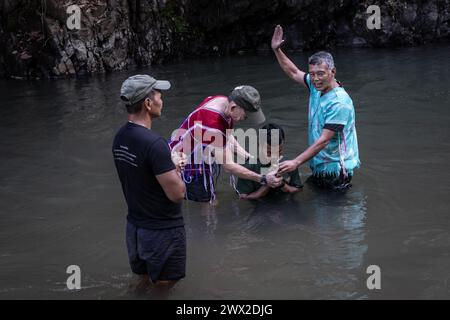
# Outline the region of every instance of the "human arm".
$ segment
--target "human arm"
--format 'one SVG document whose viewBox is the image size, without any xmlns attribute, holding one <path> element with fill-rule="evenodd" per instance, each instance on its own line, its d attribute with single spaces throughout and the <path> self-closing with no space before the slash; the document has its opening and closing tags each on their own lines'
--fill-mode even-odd
<svg viewBox="0 0 450 320">
<path fill-rule="evenodd" d="M 294 159 L 282 162 L 279 169 L 278 174 L 282 174 L 290 172 L 294 170 L 311 159 L 315 156 L 323 149 L 328 145 L 330 141 L 335 135 L 335 131 L 328 129 L 324 128 L 320 137 L 310 146 L 302 153 Z"/>
<path fill-rule="evenodd" d="M 328 105 L 323 109 L 324 120 L 324 124 L 321 135 L 316 141 L 294 160 L 283 162 L 280 166 L 279 174 L 290 172 L 304 163 L 308 161 L 318 154 L 321 150 L 325 148 L 335 136 L 337 134 L 343 134 L 345 126 L 351 121 L 353 109 L 351 104 L 340 102 L 336 102 Z"/>
<path fill-rule="evenodd" d="M 185 191 L 185 185 L 179 173 L 175 169 L 156 176 L 159 183 L 163 189 L 166 195 L 172 202 L 179 203 L 184 199 Z"/>
<path fill-rule="evenodd" d="M 285 183 L 285 185 L 280 189 L 285 193 L 294 194 L 299 192 L 303 189 L 293 186 L 288 185 L 290 184 Z"/>
<path fill-rule="evenodd" d="M 296 82 L 308 87 L 304 80 L 305 76 L 305 72 L 301 71 L 286 55 L 281 49 L 281 47 L 285 40 L 283 40 L 283 28 L 278 24 L 275 28 L 274 33 L 272 39 L 271 46 L 274 52 L 279 64 L 282 69 L 287 75 L 290 78 Z"/>
<path fill-rule="evenodd" d="M 234 162 L 231 151 L 227 148 L 215 148 L 215 157 L 217 161 L 223 165 L 224 170 L 240 178 L 253 181 L 260 183 L 262 178 L 262 175 L 254 172 Z M 278 187 L 281 183 L 282 179 L 276 176 L 274 172 L 266 176 L 267 184 L 270 187 Z"/>
<path fill-rule="evenodd" d="M 230 134 L 228 137 L 228 144 L 233 152 L 234 152 L 245 160 L 253 158 L 253 156 L 244 149 L 238 142 L 233 135 Z"/>
<path fill-rule="evenodd" d="M 257 190 L 251 193 L 247 194 L 240 194 L 240 199 L 247 200 L 256 200 L 265 197 L 269 192 L 271 188 L 270 187 L 266 185 L 267 186 L 262 186 Z"/>
<path fill-rule="evenodd" d="M 147 151 L 146 163 L 151 169 L 162 188 L 168 199 L 176 203 L 180 202 L 183 200 L 185 192 L 185 185 L 176 167 L 172 161 L 171 153 L 168 145 L 163 139 L 159 139 L 151 145 Z"/>
<path fill-rule="evenodd" d="M 187 155 L 182 152 L 178 152 L 174 150 L 173 150 L 171 154 L 171 157 L 172 161 L 176 167 L 177 172 L 181 172 L 185 167 L 187 163 Z"/>
</svg>

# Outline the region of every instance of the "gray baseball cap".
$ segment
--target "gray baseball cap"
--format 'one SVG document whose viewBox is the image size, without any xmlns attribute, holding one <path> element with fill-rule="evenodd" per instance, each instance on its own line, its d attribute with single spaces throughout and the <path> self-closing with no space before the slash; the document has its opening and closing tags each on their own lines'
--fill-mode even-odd
<svg viewBox="0 0 450 320">
<path fill-rule="evenodd" d="M 235 88 L 230 94 L 229 98 L 236 103 L 239 107 L 243 108 L 246 112 L 247 117 L 246 122 L 250 124 L 258 125 L 262 123 L 266 120 L 265 116 L 261 108 L 261 100 L 259 92 L 253 87 L 248 85 L 242 85 Z"/>
<path fill-rule="evenodd" d="M 171 85 L 169 81 L 163 80 L 157 80 L 152 77 L 148 75 L 134 75 L 125 80 L 122 85 L 120 94 L 121 94 L 120 98 L 128 105 L 132 105 L 138 102 L 146 97 L 152 89 L 161 90 L 166 90 L 170 89 Z"/>
</svg>

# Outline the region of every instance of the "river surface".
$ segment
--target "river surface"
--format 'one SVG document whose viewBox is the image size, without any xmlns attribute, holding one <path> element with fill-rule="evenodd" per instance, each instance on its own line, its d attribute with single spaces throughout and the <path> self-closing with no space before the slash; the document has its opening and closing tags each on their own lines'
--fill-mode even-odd
<svg viewBox="0 0 450 320">
<path fill-rule="evenodd" d="M 450 299 L 450 46 L 434 46 L 426 48 L 338 50 L 334 52 L 339 79 L 354 100 L 362 167 L 356 172 L 352 189 L 345 194 L 321 193 L 307 185 L 300 194 L 268 204 L 255 204 L 239 200 L 229 185 L 229 175 L 223 174 L 220 180 L 217 206 L 212 207 L 190 202 L 183 205 L 188 241 L 187 277 L 176 286 L 171 297 L 177 299 L 395 299 L 403 298 Z M 126 120 L 126 113 L 118 97 L 122 81 L 132 74 L 147 73 L 172 82 L 174 88 L 164 96 L 163 117 L 154 122 L 153 130 L 168 138 L 184 117 L 208 95 L 227 94 L 236 85 L 251 84 L 260 90 L 267 119 L 284 127 L 287 137 L 285 154 L 291 158 L 307 147 L 307 90 L 286 78 L 272 55 L 210 59 L 187 60 L 168 65 L 114 73 L 89 78 L 49 81 L 0 81 L 0 136 L 0 298 L 21 299 L 134 299 L 127 286 L 132 282 L 124 240 L 126 207 L 111 155 L 111 142 L 116 131 Z M 82 290 L 70 292 L 66 286 L 66 267 L 78 264 L 82 273 Z M 381 290 L 369 290 L 366 284 L 369 265 L 378 265 L 381 271 Z M 305 69 L 308 53 L 290 55 L 298 65 Z M 304 181 L 311 173 L 305 165 L 300 170 Z"/>
</svg>

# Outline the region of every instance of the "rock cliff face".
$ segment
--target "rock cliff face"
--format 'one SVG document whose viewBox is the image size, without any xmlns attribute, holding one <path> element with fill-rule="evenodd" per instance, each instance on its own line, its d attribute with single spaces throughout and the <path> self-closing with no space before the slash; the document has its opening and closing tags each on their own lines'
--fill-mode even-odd
<svg viewBox="0 0 450 320">
<path fill-rule="evenodd" d="M 2 20 L 0 30 L 0 40 L 2 44 L 0 51 L 0 74 L 21 77 L 49 77 L 71 75 L 81 75 L 123 69 L 131 65 L 146 65 L 160 62 L 164 59 L 179 55 L 184 26 L 181 18 L 183 10 L 182 1 L 166 1 L 114 0 L 78 1 L 56 0 L 7 0 L 2 3 L 0 8 Z M 67 19 L 71 18 L 73 12 L 67 13 L 67 8 L 75 3 L 81 8 L 81 30 L 70 30 L 67 26 Z"/>
<path fill-rule="evenodd" d="M 337 46 L 403 46 L 450 40 L 450 0 L 380 1 L 381 30 L 369 30 L 366 25 L 368 7 L 376 1 L 334 0 L 322 1 L 314 0 L 138 0 L 0 0 L 0 77 L 45 78 L 90 74 L 123 69 L 133 65 L 147 65 L 190 55 L 220 54 L 231 54 L 241 51 L 269 51 L 270 38 L 275 24 L 284 25 L 288 49 L 298 50 L 331 48 Z M 81 30 L 70 30 L 67 26 L 67 19 L 72 15 L 67 13 L 67 8 L 75 3 L 81 10 Z"/>
<path fill-rule="evenodd" d="M 291 0 L 257 1 L 245 0 L 235 1 L 229 0 L 221 1 L 195 0 L 196 5 L 190 7 L 189 23 L 204 31 L 206 38 L 205 44 L 214 44 L 227 53 L 239 50 L 256 48 L 262 50 L 269 49 L 270 38 L 275 24 L 284 25 L 288 46 L 295 50 L 326 48 L 338 46 L 404 46 L 421 44 L 433 41 L 449 41 L 450 31 L 450 1 L 446 0 L 401 1 L 395 0 L 380 1 L 368 0 L 335 0 L 329 1 L 307 0 Z M 373 4 L 379 4 L 381 20 L 381 29 L 369 30 L 366 23 L 371 14 L 367 14 L 367 8 Z"/>
</svg>

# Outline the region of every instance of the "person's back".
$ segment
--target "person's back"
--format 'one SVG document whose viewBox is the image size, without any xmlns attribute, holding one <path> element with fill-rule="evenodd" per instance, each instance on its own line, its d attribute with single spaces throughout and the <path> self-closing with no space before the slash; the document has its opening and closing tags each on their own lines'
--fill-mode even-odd
<svg viewBox="0 0 450 320">
<path fill-rule="evenodd" d="M 160 117 L 163 104 L 161 90 L 167 90 L 171 87 L 169 81 L 159 81 L 147 75 L 137 75 L 129 78 L 122 84 L 121 93 L 121 98 L 126 104 L 129 121 L 119 129 L 114 139 L 112 150 L 116 167 L 128 208 L 126 236 L 127 247 L 130 265 L 133 273 L 140 276 L 139 289 L 146 290 L 149 286 L 151 280 L 155 285 L 155 290 L 158 296 L 167 294 L 168 290 L 180 279 L 185 276 L 186 242 L 181 206 L 185 191 L 185 187 L 180 175 L 181 163 L 175 165 L 172 161 L 171 153 L 166 141 L 157 134 L 151 130 L 152 120 Z"/>
<path fill-rule="evenodd" d="M 152 229 L 159 229 L 179 226 L 183 225 L 183 219 L 181 211 L 181 204 L 172 202 L 167 196 L 155 176 L 171 170 L 176 169 L 170 158 L 170 152 L 167 144 L 164 139 L 154 132 L 144 127 L 128 121 L 118 132 L 115 137 L 113 145 L 113 150 L 114 160 L 121 183 L 128 207 L 128 215 L 127 219 L 137 227 Z"/>
<path fill-rule="evenodd" d="M 281 180 L 273 174 L 266 176 L 255 173 L 238 164 L 234 163 L 232 154 L 236 153 L 244 157 L 251 156 L 239 144 L 230 132 L 233 127 L 234 123 L 245 120 L 249 123 L 259 124 L 266 120 L 261 108 L 261 99 L 258 91 L 253 86 L 243 85 L 233 89 L 228 97 L 224 96 L 211 96 L 205 99 L 183 122 L 180 127 L 173 132 L 170 144 L 172 151 L 185 153 L 189 160 L 183 173 L 186 184 L 186 199 L 194 201 L 215 203 L 216 197 L 215 190 L 216 180 L 220 172 L 220 167 L 236 176 L 275 187 L 281 184 Z M 217 158 L 221 160 L 216 162 Z"/>
</svg>

